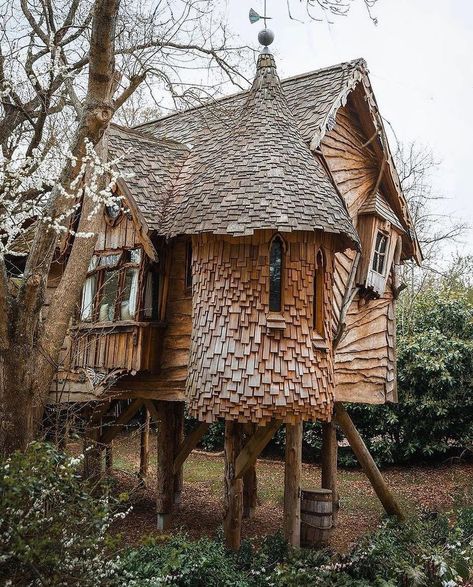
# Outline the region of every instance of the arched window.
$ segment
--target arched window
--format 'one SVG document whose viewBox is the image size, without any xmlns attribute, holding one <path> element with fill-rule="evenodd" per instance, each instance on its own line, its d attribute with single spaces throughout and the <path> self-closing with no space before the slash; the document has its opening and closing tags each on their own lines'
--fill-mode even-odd
<svg viewBox="0 0 473 587">
<path fill-rule="evenodd" d="M 313 307 L 313 328 L 320 336 L 324 336 L 324 285 L 325 261 L 323 252 L 320 248 L 316 256 L 316 265 L 314 275 Z"/>
<path fill-rule="evenodd" d="M 272 312 L 281 312 L 282 308 L 282 278 L 283 266 L 284 244 L 280 236 L 276 236 L 272 241 L 270 246 L 269 259 L 269 310 Z"/>
</svg>

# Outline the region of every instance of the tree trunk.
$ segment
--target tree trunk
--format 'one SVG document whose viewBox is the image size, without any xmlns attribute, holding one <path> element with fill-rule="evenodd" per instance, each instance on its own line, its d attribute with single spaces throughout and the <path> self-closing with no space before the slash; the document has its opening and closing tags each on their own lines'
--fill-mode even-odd
<svg viewBox="0 0 473 587">
<path fill-rule="evenodd" d="M 65 272 L 53 298 L 47 318 L 43 321 L 42 313 L 48 276 L 58 239 L 57 233 L 44 221 L 39 221 L 20 287 L 16 296 L 9 292 L 4 261 L 0 260 L 0 389 L 0 452 L 8 454 L 17 449 L 23 450 L 38 432 L 50 387 L 55 373 L 61 347 L 83 284 L 94 245 L 93 239 L 75 239 Z M 100 142 L 115 109 L 112 99 L 114 78 L 115 30 L 120 0 L 95 0 L 90 40 L 88 89 L 79 126 L 70 149 L 76 160 L 67 162 L 62 170 L 58 184 L 67 188 L 80 174 L 87 139 L 95 146 Z M 46 216 L 57 218 L 70 209 L 71 200 L 63 194 L 61 187 L 54 187 L 46 209 Z M 87 198 L 84 203 L 79 229 L 85 232 L 97 232 L 99 213 L 90 220 L 85 210 L 93 205 Z"/>
</svg>

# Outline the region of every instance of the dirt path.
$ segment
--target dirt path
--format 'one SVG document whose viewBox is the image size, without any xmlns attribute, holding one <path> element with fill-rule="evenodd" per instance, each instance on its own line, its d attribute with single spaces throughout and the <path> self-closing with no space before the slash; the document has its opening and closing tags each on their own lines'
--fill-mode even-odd
<svg viewBox="0 0 473 587">
<path fill-rule="evenodd" d="M 473 497 L 473 463 L 427 467 L 395 468 L 384 471 L 385 477 L 407 512 L 422 508 L 432 510 L 447 510 L 457 503 L 464 503 Z M 185 463 L 184 474 L 184 487 L 181 506 L 174 516 L 170 532 L 180 529 L 192 536 L 214 535 L 222 524 L 223 456 L 194 452 Z M 151 459 L 148 488 L 139 487 L 136 472 L 139 468 L 139 442 L 137 434 L 132 433 L 117 439 L 114 443 L 114 476 L 117 483 L 117 491 L 127 491 L 133 504 L 133 512 L 116 526 L 115 531 L 122 533 L 128 543 L 138 543 L 147 536 L 159 535 L 155 527 L 154 484 L 155 460 Z M 331 545 L 338 550 L 344 551 L 363 534 L 375 528 L 382 515 L 382 509 L 368 481 L 360 470 L 341 470 L 339 476 L 339 487 L 341 502 L 338 524 Z M 257 465 L 259 506 L 254 519 L 243 522 L 243 537 L 256 537 L 276 532 L 282 526 L 282 513 L 284 466 L 282 462 L 260 460 Z M 320 466 L 303 464 L 303 486 L 320 487 Z"/>
</svg>

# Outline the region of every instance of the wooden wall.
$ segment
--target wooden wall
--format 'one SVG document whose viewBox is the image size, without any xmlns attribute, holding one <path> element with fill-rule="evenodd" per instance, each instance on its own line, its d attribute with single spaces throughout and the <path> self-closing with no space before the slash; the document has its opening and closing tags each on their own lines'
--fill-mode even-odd
<svg viewBox="0 0 473 587">
<path fill-rule="evenodd" d="M 368 301 L 355 297 L 345 319 L 346 329 L 335 354 L 335 396 L 338 401 L 372 403 L 382 403 L 396 400 L 395 359 L 395 326 L 394 303 L 391 288 L 391 279 L 387 280 L 386 292 L 381 298 Z M 334 129 L 327 134 L 321 143 L 321 150 L 334 179 L 347 204 L 351 216 L 357 224 L 357 212 L 376 186 L 381 163 L 377 158 L 367 135 L 354 108 L 350 101 L 338 111 Z M 333 311 L 335 328 L 339 321 L 341 307 L 355 255 L 352 251 L 335 254 Z M 362 250 L 362 257 L 370 256 L 371 251 Z"/>
<path fill-rule="evenodd" d="M 325 241 L 326 265 L 324 295 L 326 342 L 320 341 L 313 329 L 313 299 L 315 256 L 321 242 L 321 236 L 314 233 L 283 234 L 287 249 L 283 263 L 283 283 L 282 312 L 277 315 L 269 311 L 269 248 L 274 232 L 261 231 L 250 237 L 235 238 L 209 235 L 193 237 L 193 270 L 194 282 L 192 339 L 187 390 L 190 413 L 200 420 L 210 422 L 220 417 L 262 424 L 273 418 L 290 422 L 328 417 L 332 408 L 333 369 L 331 348 L 332 314 L 330 303 L 333 265 L 333 256 Z"/>
</svg>

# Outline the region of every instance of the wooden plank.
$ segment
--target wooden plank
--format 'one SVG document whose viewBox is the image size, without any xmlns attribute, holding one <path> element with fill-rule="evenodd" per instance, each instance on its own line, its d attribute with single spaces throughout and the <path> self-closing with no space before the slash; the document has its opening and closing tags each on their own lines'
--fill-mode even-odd
<svg viewBox="0 0 473 587">
<path fill-rule="evenodd" d="M 387 514 L 395 516 L 402 521 L 405 517 L 404 514 L 381 474 L 374 460 L 368 450 L 363 440 L 356 429 L 350 417 L 341 403 L 336 403 L 334 413 L 336 422 L 340 426 L 365 473 L 370 481 Z"/>
<path fill-rule="evenodd" d="M 296 547 L 300 547 L 300 527 L 301 523 L 300 504 L 300 490 L 302 458 L 302 421 L 295 424 L 286 424 L 285 476 L 284 487 L 284 534 L 286 539 L 291 546 Z"/>
<path fill-rule="evenodd" d="M 201 421 L 183 441 L 179 447 L 174 461 L 173 472 L 176 473 L 183 464 L 191 452 L 195 448 L 207 431 L 210 425 L 211 424 Z"/>
<path fill-rule="evenodd" d="M 258 457 L 262 451 L 270 441 L 281 424 L 281 422 L 273 420 L 270 423 L 263 427 L 258 427 L 254 434 L 245 445 L 236 458 L 235 469 L 235 478 L 237 479 L 241 478 L 252 465 L 254 465 Z"/>
</svg>

